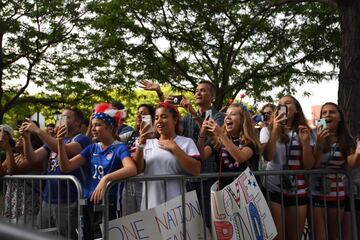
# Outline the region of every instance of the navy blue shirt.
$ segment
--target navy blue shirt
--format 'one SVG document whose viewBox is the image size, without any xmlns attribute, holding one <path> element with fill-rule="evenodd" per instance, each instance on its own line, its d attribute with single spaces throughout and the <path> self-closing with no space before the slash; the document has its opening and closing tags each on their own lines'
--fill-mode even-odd
<svg viewBox="0 0 360 240">
<path fill-rule="evenodd" d="M 115 171 L 122 168 L 122 160 L 126 157 L 130 157 L 130 153 L 128 147 L 124 144 L 115 141 L 113 144 L 102 150 L 101 143 L 95 143 L 88 146 L 79 154 L 86 159 L 90 168 L 90 174 L 86 177 L 86 181 L 84 184 L 84 197 L 89 199 L 103 176 L 107 174 Z M 117 193 L 117 188 L 112 187 L 109 193 L 109 197 L 110 201 L 116 201 Z"/>
<path fill-rule="evenodd" d="M 60 200 L 60 203 L 66 203 L 68 200 L 68 190 L 67 181 L 59 181 L 59 185 L 57 180 L 46 180 L 43 195 L 43 199 L 45 202 L 56 203 Z M 77 177 L 82 184 L 84 180 L 84 172 L 82 173 L 80 168 L 73 171 L 69 173 L 63 173 L 60 168 L 59 161 L 57 157 L 57 153 L 51 151 L 47 145 L 42 146 L 46 149 L 49 155 L 49 160 L 47 172 L 48 175 L 72 175 Z M 91 143 L 91 139 L 86 136 L 81 134 L 79 134 L 73 137 L 67 137 L 63 139 L 65 144 L 72 142 L 76 142 L 80 144 L 83 149 Z M 69 189 L 69 199 L 71 203 L 77 200 L 78 192 L 74 184 L 70 180 Z M 60 194 L 58 197 L 58 190 Z"/>
</svg>

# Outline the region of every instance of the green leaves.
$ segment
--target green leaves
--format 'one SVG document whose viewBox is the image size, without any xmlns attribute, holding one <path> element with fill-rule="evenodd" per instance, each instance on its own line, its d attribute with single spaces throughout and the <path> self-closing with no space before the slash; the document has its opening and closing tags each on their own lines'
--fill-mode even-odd
<svg viewBox="0 0 360 240">
<path fill-rule="evenodd" d="M 308 66 L 327 61 L 334 64 L 339 43 L 337 35 L 339 31 L 333 9 L 318 4 L 270 5 L 270 2 L 256 1 L 246 1 L 239 3 L 228 1 L 160 1 L 156 0 L 142 1 L 112 1 L 96 1 L 92 10 L 95 17 L 90 20 L 99 38 L 92 38 L 92 46 L 101 46 L 105 54 L 104 60 L 109 62 L 121 56 L 122 62 L 130 71 L 125 72 L 129 78 L 140 77 L 154 79 L 161 83 L 169 82 L 173 87 L 193 89 L 199 80 L 206 79 L 213 81 L 221 93 L 216 103 L 219 108 L 225 98 L 233 98 L 241 89 L 258 100 L 263 100 L 267 95 L 267 91 L 275 87 L 285 88 L 289 91 L 295 90 L 288 83 L 301 83 L 305 81 L 319 81 L 329 76 L 330 72 L 319 72 Z M 121 65 L 113 65 L 116 69 Z M 336 49 L 330 53 L 331 49 Z"/>
<path fill-rule="evenodd" d="M 325 62 L 337 65 L 340 44 L 338 19 L 333 8 L 318 3 L 282 4 L 278 1 L 216 1 L 212 0 L 182 1 L 150 0 L 145 1 L 113 0 L 71 1 L 10 1 L 5 5 L 0 5 L 1 62 L 0 67 L 0 116 L 21 98 L 30 82 L 45 88 L 47 94 L 54 94 L 65 101 L 70 101 L 80 96 L 87 96 L 93 92 L 105 97 L 114 89 L 126 89 L 127 93 L 132 91 L 139 79 L 150 79 L 182 91 L 193 91 L 198 82 L 204 79 L 211 80 L 219 91 L 215 104 L 219 109 L 226 98 L 234 98 L 241 91 L 258 100 L 271 100 L 268 93 L 271 89 L 278 88 L 288 93 L 295 92 L 294 86 L 305 82 L 326 80 L 332 76 L 333 71 L 319 71 L 318 66 Z M 14 79 L 21 79 L 20 85 L 12 83 Z"/>
</svg>

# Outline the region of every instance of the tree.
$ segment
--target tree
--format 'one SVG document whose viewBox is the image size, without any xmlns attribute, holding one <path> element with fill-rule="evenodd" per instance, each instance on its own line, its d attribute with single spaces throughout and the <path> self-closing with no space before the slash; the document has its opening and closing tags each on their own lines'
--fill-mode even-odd
<svg viewBox="0 0 360 240">
<path fill-rule="evenodd" d="M 338 101 L 340 106 L 345 110 L 352 134 L 358 133 L 360 126 L 360 101 L 358 95 L 360 91 L 360 5 L 359 1 L 353 0 L 348 0 L 346 1 L 332 1 L 333 3 L 337 3 L 340 17 L 341 35 L 341 52 L 340 67 L 339 82 Z"/>
<path fill-rule="evenodd" d="M 337 21 L 339 22 L 341 35 L 341 40 L 337 47 L 340 51 L 334 51 L 338 55 L 333 62 L 339 68 L 339 76 L 338 103 L 345 111 L 346 119 L 352 133 L 358 135 L 360 124 L 360 101 L 358 97 L 358 94 L 360 90 L 360 2 L 356 0 L 288 0 L 277 2 L 277 5 L 292 4 L 302 5 L 307 2 L 317 2 L 331 7 L 333 13 L 330 15 L 338 14 Z M 324 45 L 335 40 L 331 38 L 324 38 L 325 42 Z M 305 7 L 310 8 L 309 3 Z M 324 25 L 324 27 L 328 27 L 330 25 Z"/>
<path fill-rule="evenodd" d="M 262 1 L 216 1 L 210 0 L 188 1 L 167 1 L 163 0 L 133 1 L 120 0 L 92 2 L 90 9 L 96 16 L 89 21 L 94 29 L 91 39 L 92 45 L 102 49 L 104 61 L 116 63 L 117 58 L 126 63 L 131 71 L 127 73 L 127 80 L 142 78 L 151 78 L 163 83 L 168 83 L 179 90 L 193 90 L 200 79 L 210 79 L 216 86 L 218 92 L 215 104 L 219 109 L 227 98 L 234 98 L 241 90 L 258 100 L 270 100 L 272 96 L 267 96 L 267 91 L 279 86 L 284 92 L 291 93 L 295 92 L 295 85 L 311 81 L 319 82 L 333 77 L 334 71 L 324 72 L 316 70 L 316 66 L 326 61 L 334 64 L 337 60 L 339 40 L 339 30 L 332 8 L 318 4 L 310 8 L 302 4 L 293 4 L 291 8 L 280 2 L 272 4 Z M 112 78 L 110 73 L 106 78 Z M 330 38 L 334 41 L 325 41 Z"/>
<path fill-rule="evenodd" d="M 70 65 L 73 53 L 77 51 L 76 47 L 80 45 L 80 39 L 79 31 L 81 27 L 82 17 L 86 12 L 84 6 L 81 1 L 47 1 L 41 0 L 29 1 L 9 0 L 0 2 L 0 122 L 2 122 L 5 113 L 16 106 L 24 104 L 40 104 L 57 107 L 62 103 L 73 103 L 90 95 L 90 87 L 88 83 L 81 82 L 82 74 L 78 65 Z M 26 92 L 31 83 L 43 88 L 47 92 L 39 97 L 31 96 Z"/>
</svg>

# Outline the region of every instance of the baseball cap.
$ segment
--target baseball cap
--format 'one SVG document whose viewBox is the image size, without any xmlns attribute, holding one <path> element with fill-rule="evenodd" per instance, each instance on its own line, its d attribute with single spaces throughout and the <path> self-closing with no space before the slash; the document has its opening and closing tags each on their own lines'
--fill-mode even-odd
<svg viewBox="0 0 360 240">
<path fill-rule="evenodd" d="M 1 124 L 0 127 L 1 128 L 6 132 L 7 132 L 13 140 L 14 137 L 14 133 L 13 128 L 6 124 Z"/>
</svg>

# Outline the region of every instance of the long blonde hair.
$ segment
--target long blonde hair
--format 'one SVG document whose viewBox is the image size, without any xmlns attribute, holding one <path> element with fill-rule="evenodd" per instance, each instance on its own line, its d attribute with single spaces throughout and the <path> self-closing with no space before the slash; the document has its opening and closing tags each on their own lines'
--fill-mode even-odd
<svg viewBox="0 0 360 240">
<path fill-rule="evenodd" d="M 251 118 L 250 114 L 247 109 L 243 106 L 239 104 L 232 104 L 227 108 L 235 108 L 239 110 L 241 122 L 240 123 L 241 127 L 239 133 L 239 138 L 247 144 L 250 143 L 254 144 L 256 151 L 257 154 L 259 154 L 261 149 L 261 145 L 259 140 Z M 214 148 L 218 150 L 221 146 L 222 144 L 217 136 L 214 136 L 213 140 L 214 146 Z M 223 127 L 223 131 L 227 134 L 229 138 L 231 138 L 230 134 L 226 132 L 225 124 Z"/>
</svg>

